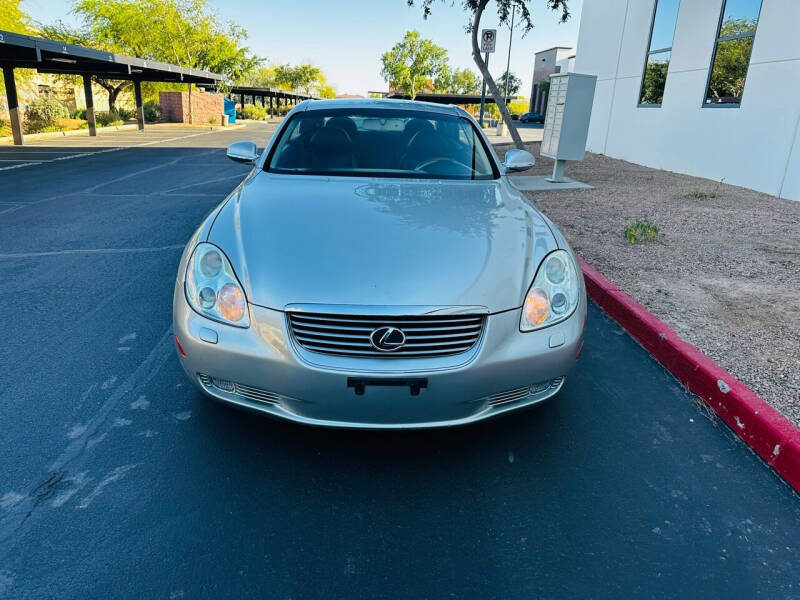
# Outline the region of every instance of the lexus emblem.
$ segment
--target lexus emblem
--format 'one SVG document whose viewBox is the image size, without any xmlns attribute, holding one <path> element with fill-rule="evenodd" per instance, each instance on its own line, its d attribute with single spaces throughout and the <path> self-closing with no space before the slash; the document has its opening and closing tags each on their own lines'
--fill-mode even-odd
<svg viewBox="0 0 800 600">
<path fill-rule="evenodd" d="M 370 335 L 370 341 L 373 347 L 378 350 L 384 352 L 391 352 L 399 349 L 405 344 L 406 336 L 402 330 L 392 327 L 386 326 L 373 330 Z"/>
</svg>

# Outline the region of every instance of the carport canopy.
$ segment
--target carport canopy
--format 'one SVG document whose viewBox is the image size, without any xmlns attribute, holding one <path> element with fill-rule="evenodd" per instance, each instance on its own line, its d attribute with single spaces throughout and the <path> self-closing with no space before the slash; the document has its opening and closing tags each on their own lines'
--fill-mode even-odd
<svg viewBox="0 0 800 600">
<path fill-rule="evenodd" d="M 15 68 L 35 69 L 41 73 L 72 75 L 82 75 L 84 82 L 90 135 L 96 135 L 96 128 L 91 85 L 91 77 L 120 80 L 131 80 L 134 86 L 137 118 L 140 130 L 144 128 L 144 120 L 140 81 L 193 83 L 201 85 L 214 85 L 224 77 L 216 73 L 118 54 L 52 40 L 0 30 L 0 64 L 3 72 L 14 144 L 21 145 L 23 140 L 14 73 Z"/>
<path fill-rule="evenodd" d="M 266 108 L 268 105 L 270 117 L 281 105 L 282 100 L 285 105 L 294 105 L 304 100 L 313 99 L 316 97 L 277 88 L 263 87 L 233 86 L 228 92 L 232 100 L 236 101 L 237 96 L 242 108 L 244 108 L 246 96 L 251 96 L 253 100 L 253 104 L 256 104 L 256 99 L 260 98 L 261 106 Z"/>
</svg>

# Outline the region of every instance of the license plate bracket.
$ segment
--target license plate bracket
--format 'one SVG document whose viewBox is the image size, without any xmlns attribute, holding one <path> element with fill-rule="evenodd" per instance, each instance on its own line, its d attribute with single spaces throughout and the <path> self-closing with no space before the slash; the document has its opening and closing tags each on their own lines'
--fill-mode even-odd
<svg viewBox="0 0 800 600">
<path fill-rule="evenodd" d="M 363 395 L 367 386 L 409 387 L 411 396 L 418 396 L 421 389 L 429 387 L 427 378 L 408 378 L 398 379 L 376 378 L 365 378 L 347 377 L 347 387 L 354 389 L 356 395 Z"/>
</svg>

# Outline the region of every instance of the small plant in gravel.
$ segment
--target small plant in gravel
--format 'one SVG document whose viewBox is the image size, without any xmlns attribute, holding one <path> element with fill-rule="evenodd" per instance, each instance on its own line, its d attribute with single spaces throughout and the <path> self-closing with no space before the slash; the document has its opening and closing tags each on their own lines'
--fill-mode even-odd
<svg viewBox="0 0 800 600">
<path fill-rule="evenodd" d="M 645 241 L 656 237 L 659 233 L 659 228 L 650 221 L 639 219 L 633 224 L 624 229 L 623 236 L 631 243 L 635 243 Z"/>
<path fill-rule="evenodd" d="M 690 198 L 700 200 L 711 199 L 716 198 L 719 194 L 724 178 L 719 181 L 715 187 L 709 190 L 698 186 L 693 186 L 685 189 L 679 194 L 683 198 Z"/>
</svg>

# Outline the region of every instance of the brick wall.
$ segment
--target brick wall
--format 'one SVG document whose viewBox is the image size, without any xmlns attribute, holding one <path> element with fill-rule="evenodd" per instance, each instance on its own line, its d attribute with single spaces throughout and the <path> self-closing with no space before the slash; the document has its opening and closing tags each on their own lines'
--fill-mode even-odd
<svg viewBox="0 0 800 600">
<path fill-rule="evenodd" d="M 223 94 L 193 91 L 192 96 L 192 106 L 195 125 L 208 125 L 213 117 L 213 123 L 219 125 L 223 111 Z M 177 92 L 160 91 L 159 96 L 159 103 L 162 109 L 162 119 L 169 122 L 189 123 L 189 109 L 188 92 Z"/>
</svg>

